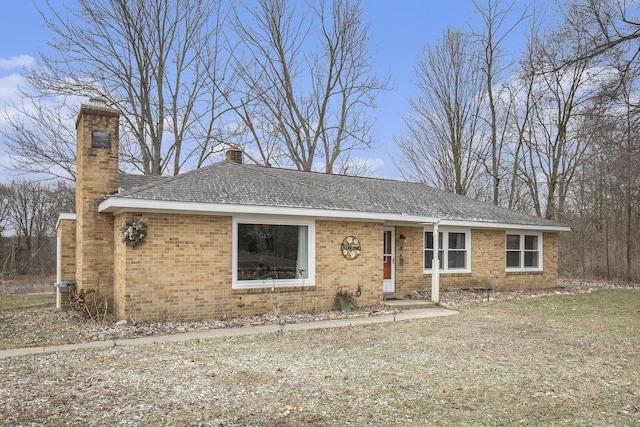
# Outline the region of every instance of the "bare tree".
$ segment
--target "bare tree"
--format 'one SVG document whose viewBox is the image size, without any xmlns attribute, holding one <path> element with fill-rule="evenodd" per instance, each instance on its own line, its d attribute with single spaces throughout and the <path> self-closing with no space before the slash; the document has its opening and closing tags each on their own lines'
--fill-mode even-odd
<svg viewBox="0 0 640 427">
<path fill-rule="evenodd" d="M 526 41 L 526 48 L 520 62 L 520 68 L 515 71 L 510 82 L 507 87 L 509 95 L 509 103 L 511 111 L 508 115 L 508 143 L 504 146 L 506 155 L 505 168 L 505 175 L 508 179 L 502 180 L 504 190 L 508 198 L 506 204 L 508 208 L 541 215 L 540 198 L 530 197 L 531 193 L 539 194 L 539 185 L 538 180 L 528 180 L 525 167 L 527 142 L 533 140 L 535 131 L 533 124 L 534 107 L 544 95 L 543 91 L 538 90 L 537 80 L 538 76 L 532 70 L 532 66 L 528 65 L 537 63 L 536 55 L 541 22 L 535 10 L 531 18 L 529 30 Z"/>
<path fill-rule="evenodd" d="M 387 80 L 381 80 L 374 75 L 369 50 L 369 27 L 364 22 L 364 10 L 359 0 L 319 0 L 311 2 L 310 8 L 298 9 L 296 3 L 283 0 L 259 0 L 255 6 L 244 5 L 235 11 L 234 27 L 241 43 L 236 49 L 236 68 L 239 74 L 239 91 L 229 97 L 241 122 L 233 131 L 240 145 L 248 146 L 246 152 L 254 161 L 267 165 L 275 164 L 295 167 L 301 170 L 311 170 L 322 162 L 324 171 L 330 174 L 348 164 L 353 151 L 372 147 L 370 110 L 374 107 L 377 93 L 387 88 Z"/>
<path fill-rule="evenodd" d="M 6 127 L 0 128 L 0 132 L 5 138 L 5 146 L 11 159 L 11 165 L 13 169 L 22 172 L 37 174 L 43 173 L 56 178 L 75 181 L 75 153 L 76 149 L 74 124 L 77 111 L 72 112 L 63 98 L 62 103 L 50 102 L 22 103 L 14 109 L 20 114 L 5 114 Z"/>
<path fill-rule="evenodd" d="M 567 218 L 575 231 L 565 239 L 569 254 L 564 268 L 570 273 L 584 276 L 633 281 L 639 278 L 637 242 L 640 237 L 638 230 L 640 219 L 640 187 L 637 182 L 640 160 L 640 145 L 636 136 L 640 128 L 640 112 L 629 101 L 637 96 L 637 88 L 627 73 L 623 83 L 613 81 L 611 86 L 625 89 L 614 94 L 601 92 L 598 97 L 598 101 L 585 115 L 584 124 L 592 140 L 579 175 L 579 185 L 570 192 L 573 210 Z"/>
<path fill-rule="evenodd" d="M 503 152 L 508 134 L 508 125 L 510 118 L 512 97 L 508 96 L 508 88 L 504 87 L 501 92 L 498 86 L 512 64 L 506 60 L 505 45 L 509 36 L 524 18 L 524 13 L 514 19 L 517 7 L 514 1 L 502 7 L 500 0 L 487 0 L 483 3 L 473 0 L 476 13 L 481 17 L 481 28 L 473 30 L 472 38 L 478 43 L 479 63 L 485 85 L 488 114 L 487 118 L 489 133 L 490 158 L 484 163 L 492 182 L 492 200 L 495 205 L 500 204 L 501 184 L 502 177 L 506 174 L 503 168 Z"/>
<path fill-rule="evenodd" d="M 405 178 L 426 182 L 457 194 L 478 196 L 477 181 L 481 176 L 486 147 L 482 143 L 484 138 L 481 120 L 485 92 L 477 54 L 466 33 L 448 28 L 439 43 L 425 48 L 416 68 L 417 97 L 410 101 L 411 114 L 405 119 L 408 135 L 395 139 L 403 154 L 402 163 L 406 166 L 401 170 Z"/>
<path fill-rule="evenodd" d="M 2 238 L 9 225 L 10 215 L 9 216 L 10 200 L 10 190 L 9 186 L 0 183 L 0 238 Z"/>
<path fill-rule="evenodd" d="M 585 119 L 585 125 L 593 139 L 593 148 L 588 154 L 588 167 L 585 173 L 587 178 L 584 182 L 585 194 L 582 204 L 588 208 L 574 225 L 580 231 L 587 230 L 597 237 L 597 241 L 585 241 L 585 250 L 601 254 L 604 247 L 607 256 L 606 277 L 621 277 L 631 282 L 640 272 L 636 267 L 638 255 L 636 248 L 640 235 L 637 230 L 640 217 L 640 186 L 637 179 L 640 173 L 640 142 L 637 137 L 640 130 L 640 110 L 636 104 L 638 93 L 638 76 L 628 73 L 625 66 L 618 74 L 620 78 L 614 79 L 598 93 L 598 101 Z M 590 226 L 593 222 L 594 213 L 598 214 L 595 230 Z"/>
<path fill-rule="evenodd" d="M 598 72 L 590 67 L 591 63 L 589 59 L 574 62 L 571 66 L 564 67 L 560 66 L 566 56 L 584 50 L 585 43 L 577 43 L 570 30 L 555 30 L 530 45 L 534 51 L 523 64 L 526 73 L 530 74 L 534 80 L 531 89 L 535 95 L 532 106 L 529 137 L 525 141 L 524 160 L 521 165 L 521 174 L 527 185 L 537 215 L 550 219 L 559 220 L 569 187 L 580 165 L 588 145 L 588 138 L 580 132 L 579 111 L 586 107 L 599 78 Z M 540 182 L 542 176 L 544 181 Z"/>
<path fill-rule="evenodd" d="M 179 173 L 185 165 L 198 166 L 213 150 L 222 134 L 216 125 L 225 111 L 222 101 L 224 63 L 219 45 L 224 17 L 220 1 L 198 0 L 156 0 L 147 2 L 119 0 L 77 0 L 74 6 L 66 6 L 61 10 L 49 4 L 41 11 L 45 24 L 56 35 L 49 44 L 50 49 L 41 55 L 41 64 L 28 70 L 27 79 L 36 90 L 22 93 L 37 105 L 35 113 L 30 112 L 31 103 L 15 107 L 28 121 L 13 118 L 9 132 L 10 150 L 16 167 L 28 166 L 29 170 L 50 173 L 57 167 L 69 177 L 74 177 L 68 147 L 74 144 L 68 138 L 73 132 L 58 129 L 58 122 L 40 120 L 54 115 L 56 110 L 47 111 L 52 98 L 62 103 L 87 97 L 98 98 L 122 112 L 123 128 L 121 143 L 125 159 L 145 174 Z M 39 150 L 31 149 L 39 142 Z M 45 140 L 54 136 L 53 143 Z"/>
<path fill-rule="evenodd" d="M 44 210 L 45 197 L 44 195 L 45 191 L 42 185 L 34 181 L 22 180 L 14 180 L 10 186 L 10 195 L 9 199 L 11 224 L 17 235 L 24 240 L 26 248 L 30 253 L 33 249 L 34 243 L 40 236 L 40 230 L 44 227 L 40 221 L 42 213 Z"/>
<path fill-rule="evenodd" d="M 637 76 L 632 76 L 625 72 L 621 81 L 618 100 L 625 108 L 620 116 L 622 124 L 619 128 L 622 134 L 620 140 L 620 154 L 615 175 L 620 184 L 619 189 L 623 196 L 623 215 L 625 224 L 624 237 L 626 258 L 625 279 L 630 282 L 632 278 L 633 255 L 635 243 L 639 237 L 635 226 L 640 218 L 640 185 L 637 178 L 640 174 L 640 141 L 638 141 L 638 135 L 640 131 L 640 113 L 637 101 L 638 90 L 637 83 Z"/>
<path fill-rule="evenodd" d="M 638 264 L 638 226 L 640 222 L 640 188 L 637 183 L 640 150 L 637 136 L 640 129 L 638 93 L 640 22 L 636 3 L 619 0 L 574 0 L 566 3 L 557 10 L 558 21 L 552 43 L 539 43 L 535 50 L 538 60 L 529 61 L 539 72 L 532 75 L 533 112 L 524 146 L 528 162 L 521 167 L 520 173 L 533 193 L 538 193 L 538 212 L 544 212 L 545 216 L 567 221 L 575 231 L 561 236 L 561 271 L 569 274 L 610 279 L 637 280 L 640 275 Z M 538 188 L 534 189 L 534 175 L 538 176 Z M 540 119 L 546 115 L 546 125 Z"/>
<path fill-rule="evenodd" d="M 640 17 L 636 2 L 625 0 L 585 0 L 569 2 L 563 10 L 566 24 L 573 29 L 573 34 L 579 34 L 581 39 L 588 44 L 588 48 L 564 59 L 564 63 L 559 65 L 569 65 L 587 59 L 615 58 L 618 63 L 622 65 L 620 69 L 624 74 L 633 68 L 637 68 L 640 51 L 638 40 L 640 40 Z"/>
<path fill-rule="evenodd" d="M 520 174 L 525 142 L 530 136 L 532 110 L 536 96 L 533 92 L 534 79 L 532 74 L 520 72 L 508 87 L 510 111 L 508 125 L 508 133 L 509 139 L 508 143 L 503 145 L 508 161 L 504 161 L 503 165 L 505 173 L 501 182 L 506 194 L 506 207 L 524 212 L 529 211 L 529 199 L 523 190 L 524 181 Z"/>
<path fill-rule="evenodd" d="M 48 271 L 55 265 L 55 253 L 53 241 L 57 219 L 60 212 L 73 210 L 75 203 L 75 194 L 73 186 L 65 181 L 59 181 L 47 184 L 33 180 L 19 179 L 2 186 L 3 199 L 2 203 L 7 215 L 7 228 L 14 232 L 14 237 L 9 237 L 10 245 L 9 253 L 4 253 L 5 259 L 3 263 L 2 272 L 13 271 L 24 273 L 37 270 L 41 272 Z"/>
</svg>

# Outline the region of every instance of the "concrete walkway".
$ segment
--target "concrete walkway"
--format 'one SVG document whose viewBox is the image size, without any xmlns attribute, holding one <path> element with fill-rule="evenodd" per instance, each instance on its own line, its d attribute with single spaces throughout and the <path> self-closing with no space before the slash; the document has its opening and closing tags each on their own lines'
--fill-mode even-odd
<svg viewBox="0 0 640 427">
<path fill-rule="evenodd" d="M 98 341 L 41 347 L 34 347 L 0 350 L 0 359 L 28 355 L 51 353 L 77 350 L 118 346 L 143 345 L 151 344 L 177 342 L 200 339 L 210 339 L 237 336 L 254 335 L 280 332 L 281 326 L 277 325 L 265 325 L 243 328 L 225 328 L 177 334 L 123 339 Z M 412 309 L 399 312 L 395 317 L 391 314 L 387 314 L 374 316 L 327 320 L 315 322 L 284 324 L 284 332 L 291 331 L 309 330 L 333 328 L 398 321 L 429 318 L 453 315 L 459 312 L 441 308 L 428 308 L 426 309 Z"/>
</svg>

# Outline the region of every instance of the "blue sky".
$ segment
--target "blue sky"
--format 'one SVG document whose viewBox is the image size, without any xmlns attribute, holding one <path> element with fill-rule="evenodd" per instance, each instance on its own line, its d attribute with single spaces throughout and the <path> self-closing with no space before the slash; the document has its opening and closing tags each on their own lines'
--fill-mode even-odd
<svg viewBox="0 0 640 427">
<path fill-rule="evenodd" d="M 403 133 L 402 115 L 408 112 L 408 98 L 412 96 L 413 67 L 424 45 L 436 43 L 446 26 L 466 27 L 473 14 L 473 3 L 469 0 L 369 0 L 366 15 L 371 27 L 374 60 L 381 74 L 391 74 L 392 90 L 382 94 L 378 99 L 379 110 L 376 131 L 377 148 L 367 155 L 380 168 L 378 174 L 393 178 L 399 177 L 392 159 L 398 152 L 392 138 Z M 44 26 L 34 4 L 44 5 L 44 0 L 5 0 L 0 18 L 0 58 L 0 109 L 4 112 L 4 106 L 14 95 L 16 85 L 21 83 L 19 66 L 37 59 L 39 52 L 47 49 L 48 31 Z M 9 163 L 3 152 L 0 156 L 0 167 Z M 65 4 L 63 0 L 50 0 L 53 6 Z M 7 173 L 0 170 L 0 179 L 7 179 Z"/>
<path fill-rule="evenodd" d="M 375 156 L 384 162 L 382 173 L 385 177 L 396 178 L 398 173 L 392 159 L 399 153 L 393 142 L 393 137 L 402 135 L 404 126 L 402 118 L 408 111 L 408 99 L 413 96 L 415 75 L 414 66 L 424 46 L 436 43 L 447 26 L 466 28 L 473 14 L 473 5 L 471 0 L 370 0 L 367 12 L 372 34 L 372 48 L 377 52 L 375 56 L 376 63 L 381 73 L 390 72 L 391 78 L 392 90 L 384 93 L 378 98 L 379 111 L 376 136 L 378 147 L 375 151 Z"/>
</svg>

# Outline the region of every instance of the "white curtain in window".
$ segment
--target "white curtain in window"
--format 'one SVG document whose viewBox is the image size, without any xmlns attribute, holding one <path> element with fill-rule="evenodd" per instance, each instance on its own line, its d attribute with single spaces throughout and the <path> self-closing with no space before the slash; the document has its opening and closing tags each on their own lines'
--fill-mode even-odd
<svg viewBox="0 0 640 427">
<path fill-rule="evenodd" d="M 296 268 L 296 278 L 300 279 L 303 278 L 308 278 L 308 227 L 304 226 L 298 226 L 298 246 Z"/>
</svg>

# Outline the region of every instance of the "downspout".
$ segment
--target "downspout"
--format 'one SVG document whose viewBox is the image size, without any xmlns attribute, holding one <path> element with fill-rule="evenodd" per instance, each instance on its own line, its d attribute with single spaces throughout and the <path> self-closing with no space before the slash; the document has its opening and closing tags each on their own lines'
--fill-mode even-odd
<svg viewBox="0 0 640 427">
<path fill-rule="evenodd" d="M 432 272 L 432 282 L 431 299 L 434 304 L 439 304 L 439 241 L 439 233 L 438 228 L 439 224 L 439 220 L 433 224 L 433 249 Z"/>
</svg>

